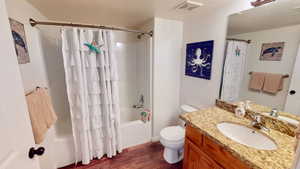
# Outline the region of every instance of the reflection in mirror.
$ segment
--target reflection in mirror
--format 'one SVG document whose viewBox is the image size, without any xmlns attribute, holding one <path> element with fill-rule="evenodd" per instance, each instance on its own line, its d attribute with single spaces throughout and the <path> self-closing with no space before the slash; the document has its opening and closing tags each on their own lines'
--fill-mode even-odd
<svg viewBox="0 0 300 169">
<path fill-rule="evenodd" d="M 229 102 L 236 102 L 244 100 L 249 100 L 256 105 L 265 105 L 262 107 L 256 106 L 257 109 L 263 109 L 263 113 L 270 113 L 265 115 L 271 115 L 271 110 L 275 108 L 281 112 L 283 111 L 292 113 L 295 115 L 300 115 L 300 52 L 299 48 L 300 40 L 300 2 L 293 0 L 287 0 L 285 1 L 280 1 L 239 13 L 231 15 L 229 18 L 227 39 L 226 48 L 223 66 L 223 72 L 220 91 L 220 99 Z M 297 116 L 290 115 L 292 119 L 297 118 Z M 287 115 L 284 115 L 283 120 Z"/>
</svg>

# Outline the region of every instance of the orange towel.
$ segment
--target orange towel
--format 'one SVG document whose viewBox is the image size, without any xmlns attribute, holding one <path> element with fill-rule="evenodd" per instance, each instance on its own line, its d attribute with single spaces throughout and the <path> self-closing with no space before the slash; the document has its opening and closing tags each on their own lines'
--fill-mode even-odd
<svg viewBox="0 0 300 169">
<path fill-rule="evenodd" d="M 57 118 L 57 117 L 53 108 L 51 99 L 46 89 L 41 88 L 37 88 L 37 89 L 26 96 L 27 103 L 31 121 L 33 133 L 35 141 L 36 144 L 40 144 L 44 140 L 47 130 L 56 122 Z"/>
<path fill-rule="evenodd" d="M 276 74 L 266 73 L 265 79 L 265 83 L 263 89 L 263 91 L 267 93 L 276 94 L 283 89 L 283 75 L 280 74 Z"/>
<path fill-rule="evenodd" d="M 265 73 L 257 72 L 252 72 L 251 77 L 249 83 L 249 89 L 261 91 L 263 88 L 265 81 Z"/>
</svg>

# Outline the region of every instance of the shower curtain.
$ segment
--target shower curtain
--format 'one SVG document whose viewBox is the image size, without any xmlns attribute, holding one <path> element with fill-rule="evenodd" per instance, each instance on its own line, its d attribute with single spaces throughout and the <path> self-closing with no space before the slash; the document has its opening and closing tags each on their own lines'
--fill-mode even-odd
<svg viewBox="0 0 300 169">
<path fill-rule="evenodd" d="M 105 30 L 95 30 L 72 28 L 72 29 L 62 29 L 62 49 L 64 64 L 66 83 L 69 103 L 71 114 L 73 132 L 76 155 L 76 162 L 81 160 L 83 164 L 89 164 L 92 159 L 99 158 L 106 154 L 108 158 L 114 156 L 118 153 L 122 151 L 120 132 L 120 117 L 119 98 L 118 83 L 117 62 L 113 52 L 112 32 Z M 98 49 L 98 52 L 94 49 L 87 46 L 92 45 Z"/>
<path fill-rule="evenodd" d="M 227 41 L 227 48 L 225 54 L 225 59 L 223 71 L 223 77 L 222 88 L 221 99 L 225 101 L 232 102 L 239 100 L 239 96 L 241 85 L 243 78 L 246 60 L 247 51 L 248 43 L 240 41 L 236 41 L 231 40 Z"/>
</svg>

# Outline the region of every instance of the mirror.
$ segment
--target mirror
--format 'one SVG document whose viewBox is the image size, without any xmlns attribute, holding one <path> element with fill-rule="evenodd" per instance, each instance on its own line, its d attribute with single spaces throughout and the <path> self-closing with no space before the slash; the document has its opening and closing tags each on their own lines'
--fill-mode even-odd
<svg viewBox="0 0 300 169">
<path fill-rule="evenodd" d="M 229 102 L 235 102 L 249 100 L 254 103 L 251 107 L 257 111 L 270 115 L 273 108 L 279 110 L 280 117 L 283 121 L 285 117 L 300 120 L 296 115 L 300 115 L 300 29 L 300 1 L 289 0 L 278 1 L 259 7 L 231 15 L 229 18 L 226 48 L 223 66 L 223 71 L 220 90 L 220 99 Z M 291 113 L 284 113 L 281 111 L 289 112 Z"/>
</svg>

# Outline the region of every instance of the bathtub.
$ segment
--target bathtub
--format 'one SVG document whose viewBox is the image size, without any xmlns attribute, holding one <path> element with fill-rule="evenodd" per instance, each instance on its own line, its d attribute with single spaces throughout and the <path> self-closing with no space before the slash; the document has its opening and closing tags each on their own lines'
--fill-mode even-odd
<svg viewBox="0 0 300 169">
<path fill-rule="evenodd" d="M 136 120 L 136 121 L 127 122 L 123 124 L 121 124 L 121 130 L 123 146 L 124 149 L 130 147 L 145 143 L 151 141 L 151 122 L 149 122 L 145 123 L 140 120 Z M 55 163 L 57 168 L 63 167 L 71 164 L 75 163 L 75 152 L 73 140 L 73 137 L 70 132 L 70 134 L 55 136 L 54 140 L 53 141 L 54 148 L 52 151 L 53 156 L 53 160 Z"/>
</svg>

